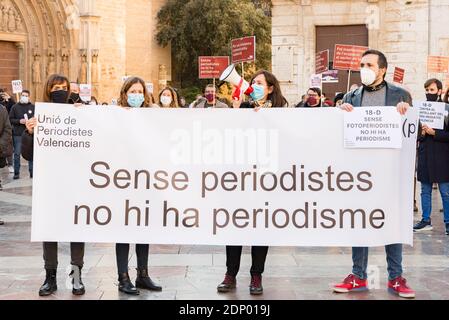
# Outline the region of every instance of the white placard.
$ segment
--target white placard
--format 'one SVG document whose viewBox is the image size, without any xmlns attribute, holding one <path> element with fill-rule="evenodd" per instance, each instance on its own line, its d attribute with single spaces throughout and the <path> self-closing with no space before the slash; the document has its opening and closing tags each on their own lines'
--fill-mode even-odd
<svg viewBox="0 0 449 320">
<path fill-rule="evenodd" d="M 213 113 L 205 111 L 184 109 L 176 110 L 149 108 L 76 108 L 72 106 L 38 103 L 36 107 L 37 126 L 35 130 L 35 141 L 32 222 L 32 241 L 183 244 L 221 245 L 338 246 L 375 246 L 396 243 L 413 244 L 413 181 L 415 166 L 417 110 L 412 108 L 402 120 L 404 140 L 402 149 L 343 149 L 343 113 L 333 108 L 321 108 L 316 110 L 287 108 L 254 110 L 217 110 Z"/>
<path fill-rule="evenodd" d="M 80 84 L 79 87 L 80 91 L 79 95 L 82 101 L 85 102 L 90 102 L 91 100 L 92 89 L 90 84 Z"/>
<path fill-rule="evenodd" d="M 402 147 L 401 116 L 397 111 L 396 107 L 357 107 L 351 112 L 344 112 L 344 148 L 390 148 L 397 149 Z"/>
<path fill-rule="evenodd" d="M 441 102 L 418 101 L 413 103 L 415 107 L 419 108 L 419 118 L 421 123 L 426 125 L 431 128 L 436 129 L 440 129 L 440 130 L 444 129 L 444 119 L 446 115 L 447 117 L 447 112 L 445 108 L 445 103 Z"/>
<path fill-rule="evenodd" d="M 21 93 L 23 90 L 22 81 L 20 80 L 14 80 L 10 83 L 12 84 L 12 88 L 13 94 Z"/>
<path fill-rule="evenodd" d="M 310 81 L 310 87 L 313 88 L 321 88 L 322 86 L 322 74 L 315 74 L 311 76 Z"/>
<path fill-rule="evenodd" d="M 153 94 L 154 92 L 154 87 L 153 83 L 146 83 L 146 85 L 148 93 Z"/>
</svg>

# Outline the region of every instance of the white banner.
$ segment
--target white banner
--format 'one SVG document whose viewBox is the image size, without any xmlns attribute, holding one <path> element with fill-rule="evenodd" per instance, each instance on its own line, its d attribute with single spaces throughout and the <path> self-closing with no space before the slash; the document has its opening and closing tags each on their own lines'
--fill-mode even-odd
<svg viewBox="0 0 449 320">
<path fill-rule="evenodd" d="M 343 111 L 331 108 L 301 109 L 223 110 L 206 111 L 202 110 L 137 109 L 80 107 L 37 103 L 36 108 L 38 123 L 35 133 L 32 233 L 32 241 L 56 241 L 225 245 L 326 246 L 375 246 L 394 243 L 412 244 L 413 204 L 413 183 L 416 140 L 417 110 L 411 110 L 402 119 L 403 149 L 343 149 Z"/>
</svg>

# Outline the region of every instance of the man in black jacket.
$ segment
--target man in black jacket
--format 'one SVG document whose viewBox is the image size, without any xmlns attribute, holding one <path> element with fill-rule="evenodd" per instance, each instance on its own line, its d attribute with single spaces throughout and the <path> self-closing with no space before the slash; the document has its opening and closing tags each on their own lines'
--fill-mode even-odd
<svg viewBox="0 0 449 320">
<path fill-rule="evenodd" d="M 444 219 L 446 230 L 446 234 L 449 235 L 449 134 L 448 119 L 446 115 L 443 130 L 433 129 L 426 125 L 421 125 L 419 131 L 418 164 L 417 177 L 421 184 L 421 192 L 422 220 L 414 225 L 414 232 L 432 230 L 431 218 L 432 206 L 432 184 L 438 183 L 443 205 Z M 436 102 L 442 102 L 442 96 L 443 86 L 442 82 L 434 78 L 426 81 L 424 88 L 426 91 L 426 97 L 427 101 Z"/>
<path fill-rule="evenodd" d="M 30 101 L 30 93 L 28 90 L 24 90 L 21 94 L 20 101 L 12 107 L 9 116 L 11 124 L 13 127 L 13 134 L 14 156 L 14 179 L 19 179 L 20 175 L 21 150 L 22 146 L 22 135 L 25 130 L 25 126 L 26 120 L 30 119 L 34 117 L 34 105 Z M 32 179 L 33 171 L 33 162 L 29 160 L 29 170 L 30 176 Z"/>
</svg>

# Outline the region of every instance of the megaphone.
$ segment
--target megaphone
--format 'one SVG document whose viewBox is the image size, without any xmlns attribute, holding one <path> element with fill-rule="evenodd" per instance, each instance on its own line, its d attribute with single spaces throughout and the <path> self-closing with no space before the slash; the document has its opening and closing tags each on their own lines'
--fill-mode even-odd
<svg viewBox="0 0 449 320">
<path fill-rule="evenodd" d="M 248 82 L 241 77 L 237 72 L 235 68 L 235 65 L 231 64 L 224 70 L 220 77 L 220 81 L 225 81 L 230 83 L 236 88 L 232 96 L 233 100 L 240 100 L 241 93 L 243 92 L 244 94 L 249 95 L 253 92 L 253 89 Z"/>
</svg>

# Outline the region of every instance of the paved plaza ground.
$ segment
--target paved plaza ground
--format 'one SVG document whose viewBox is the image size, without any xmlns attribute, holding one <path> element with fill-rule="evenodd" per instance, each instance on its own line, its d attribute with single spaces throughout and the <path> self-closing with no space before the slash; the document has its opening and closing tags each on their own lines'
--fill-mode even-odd
<svg viewBox="0 0 449 320">
<path fill-rule="evenodd" d="M 238 276 L 238 289 L 230 294 L 218 294 L 215 287 L 222 281 L 225 270 L 225 248 L 221 246 L 200 246 L 154 245 L 150 246 L 150 276 L 163 286 L 163 292 L 152 292 L 141 290 L 140 296 L 129 296 L 118 292 L 115 257 L 115 248 L 113 244 L 87 244 L 83 277 L 87 292 L 83 297 L 71 296 L 71 285 L 66 286 L 69 263 L 69 244 L 60 244 L 59 254 L 58 287 L 57 293 L 47 298 L 39 298 L 38 290 L 44 279 L 44 274 L 41 243 L 30 243 L 32 182 L 27 176 L 27 170 L 23 167 L 21 180 L 13 180 L 7 169 L 1 169 L 1 178 L 4 188 L 0 193 L 0 219 L 5 221 L 5 225 L 0 227 L 0 300 L 22 299 L 26 300 L 41 299 L 63 299 L 114 300 L 118 299 L 207 300 L 230 299 L 313 300 L 400 299 L 386 291 L 387 276 L 384 248 L 375 248 L 370 250 L 369 263 L 369 271 L 372 276 L 371 284 L 376 288 L 365 293 L 351 294 L 333 294 L 331 288 L 334 283 L 343 279 L 351 270 L 351 248 L 281 247 L 270 247 L 263 281 L 264 295 L 256 297 L 250 296 L 248 288 L 249 282 L 250 252 L 248 247 L 244 248 L 241 271 Z M 403 263 L 406 277 L 411 287 L 417 291 L 416 299 L 449 300 L 449 236 L 445 235 L 439 193 L 434 189 L 433 200 L 433 231 L 415 234 L 414 247 L 405 246 Z M 136 257 L 134 253 L 130 257 L 130 276 L 135 279 Z M 420 211 L 414 215 L 416 220 L 420 219 Z"/>
</svg>

